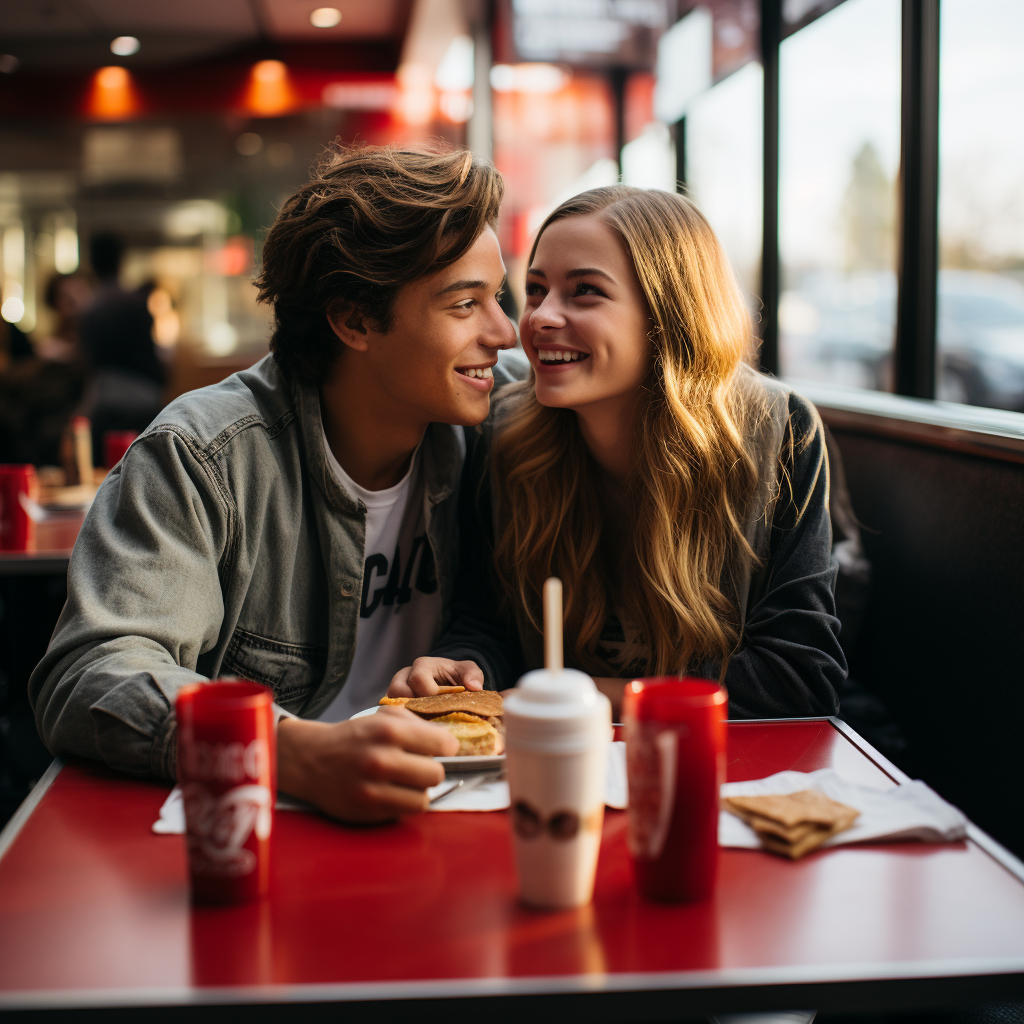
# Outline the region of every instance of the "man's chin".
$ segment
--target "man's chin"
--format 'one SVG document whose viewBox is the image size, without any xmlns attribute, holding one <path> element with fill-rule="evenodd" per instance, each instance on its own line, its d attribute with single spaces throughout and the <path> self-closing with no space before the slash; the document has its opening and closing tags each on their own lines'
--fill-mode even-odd
<svg viewBox="0 0 1024 1024">
<path fill-rule="evenodd" d="M 467 427 L 472 427 L 480 425 L 486 420 L 490 410 L 490 395 L 485 395 L 471 405 L 461 403 L 457 408 L 450 409 L 445 417 L 439 417 L 438 421 L 447 423 L 454 426 Z"/>
</svg>

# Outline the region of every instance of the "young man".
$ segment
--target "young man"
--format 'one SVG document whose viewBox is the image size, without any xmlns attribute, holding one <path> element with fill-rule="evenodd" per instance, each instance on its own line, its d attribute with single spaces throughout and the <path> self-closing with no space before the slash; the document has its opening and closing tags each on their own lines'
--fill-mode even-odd
<svg viewBox="0 0 1024 1024">
<path fill-rule="evenodd" d="M 182 684 L 231 674 L 268 684 L 284 713 L 278 727 L 279 786 L 346 821 L 380 820 L 424 808 L 426 788 L 444 777 L 432 755 L 454 753 L 454 738 L 402 709 L 346 722 L 351 713 L 377 703 L 397 669 L 428 650 L 444 625 L 453 588 L 458 546 L 456 508 L 466 441 L 461 427 L 479 424 L 487 415 L 499 351 L 515 345 L 514 328 L 497 303 L 505 272 L 493 228 L 503 191 L 500 175 L 464 152 L 416 153 L 369 147 L 342 150 L 285 204 L 264 245 L 259 297 L 275 308 L 272 356 L 217 385 L 183 396 L 165 409 L 105 480 L 83 527 L 69 567 L 69 598 L 49 648 L 28 684 L 40 732 L 52 752 L 97 758 L 116 768 L 174 778 L 176 765 L 175 693 Z"/>
</svg>

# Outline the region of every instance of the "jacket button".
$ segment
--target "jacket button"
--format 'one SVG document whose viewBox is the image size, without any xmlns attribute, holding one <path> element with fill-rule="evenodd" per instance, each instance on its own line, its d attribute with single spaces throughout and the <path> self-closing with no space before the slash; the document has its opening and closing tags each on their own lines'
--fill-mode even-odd
<svg viewBox="0 0 1024 1024">
<path fill-rule="evenodd" d="M 351 595 L 353 591 L 353 584 L 349 581 L 344 581 L 341 586 L 341 590 L 344 595 Z"/>
</svg>

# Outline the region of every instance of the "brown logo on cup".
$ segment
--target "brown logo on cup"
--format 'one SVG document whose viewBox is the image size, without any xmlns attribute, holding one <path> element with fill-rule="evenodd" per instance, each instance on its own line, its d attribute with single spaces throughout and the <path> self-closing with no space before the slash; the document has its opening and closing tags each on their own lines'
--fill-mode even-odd
<svg viewBox="0 0 1024 1024">
<path fill-rule="evenodd" d="M 524 801 L 519 801 L 512 807 L 513 827 L 520 838 L 531 839 L 538 837 L 546 828 L 552 838 L 559 840 L 570 840 L 576 837 L 580 829 L 580 817 L 575 811 L 567 810 L 555 812 L 545 822 L 541 813 Z"/>
</svg>

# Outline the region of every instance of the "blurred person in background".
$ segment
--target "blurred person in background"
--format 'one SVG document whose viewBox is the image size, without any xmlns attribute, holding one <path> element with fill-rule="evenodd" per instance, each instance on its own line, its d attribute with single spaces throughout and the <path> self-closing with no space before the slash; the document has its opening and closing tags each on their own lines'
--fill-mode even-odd
<svg viewBox="0 0 1024 1024">
<path fill-rule="evenodd" d="M 80 335 L 80 325 L 82 314 L 89 304 L 92 296 L 91 288 L 83 276 L 76 273 L 65 274 L 55 273 L 48 281 L 44 296 L 45 304 L 57 314 L 57 323 L 51 335 L 42 339 L 36 347 L 36 354 L 42 359 L 55 362 L 74 363 L 81 359 Z"/>
<path fill-rule="evenodd" d="M 59 316 L 56 331 L 33 349 L 27 337 L 14 325 L 0 320 L 0 462 L 58 466 L 61 462 L 61 442 L 71 417 L 79 409 L 84 397 L 84 377 L 80 359 L 78 332 L 79 317 L 90 295 L 88 283 L 79 275 L 56 274 L 48 283 L 44 298 Z"/>
<path fill-rule="evenodd" d="M 80 332 L 82 354 L 91 378 L 86 414 L 92 421 L 94 458 L 102 458 L 104 433 L 115 430 L 143 431 L 162 408 L 166 374 L 153 340 L 153 319 L 148 309 L 145 295 L 124 290 L 118 282 L 124 247 L 120 237 L 110 232 L 101 232 L 91 236 L 90 259 L 98 282 L 95 294 L 81 317 Z"/>
</svg>

